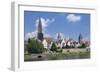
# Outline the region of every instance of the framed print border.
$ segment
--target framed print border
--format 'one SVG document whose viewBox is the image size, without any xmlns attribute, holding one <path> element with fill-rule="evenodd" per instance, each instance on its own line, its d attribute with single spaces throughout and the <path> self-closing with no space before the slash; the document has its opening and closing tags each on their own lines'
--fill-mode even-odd
<svg viewBox="0 0 100 73">
<path fill-rule="evenodd" d="M 12 41 L 10 42 L 12 42 L 11 51 L 11 69 L 15 71 L 21 70 L 32 69 L 41 69 L 50 68 L 71 66 L 73 67 L 74 66 L 88 66 L 95 65 L 96 59 L 96 52 L 97 50 L 92 48 L 95 48 L 95 32 L 96 26 L 93 24 L 96 24 L 96 9 L 93 7 L 80 6 L 80 7 L 72 5 L 68 6 L 69 5 L 63 6 L 54 6 L 38 5 L 34 5 L 31 3 L 21 3 L 13 2 L 11 8 L 12 8 L 11 11 L 11 37 Z M 78 13 L 76 12 L 81 13 L 90 13 L 91 15 L 91 22 L 90 20 L 91 24 L 90 24 L 91 26 L 91 58 L 89 59 L 83 59 L 79 60 L 81 59 L 73 60 L 64 60 L 50 61 L 28 62 L 24 62 L 24 45 L 23 47 L 24 43 L 24 10 L 40 11 L 44 11 L 59 12 L 71 12 Z"/>
</svg>

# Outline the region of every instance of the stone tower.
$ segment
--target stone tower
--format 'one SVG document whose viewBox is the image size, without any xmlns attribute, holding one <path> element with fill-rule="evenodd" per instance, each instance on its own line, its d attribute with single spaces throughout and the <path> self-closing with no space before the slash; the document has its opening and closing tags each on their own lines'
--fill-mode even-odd
<svg viewBox="0 0 100 73">
<path fill-rule="evenodd" d="M 81 44 L 82 44 L 82 40 L 83 38 L 81 33 L 80 33 L 78 38 L 78 42 Z"/>
<path fill-rule="evenodd" d="M 38 32 L 37 36 L 38 40 L 43 41 L 43 36 L 42 29 L 42 25 L 41 18 L 39 16 L 38 28 Z"/>
</svg>

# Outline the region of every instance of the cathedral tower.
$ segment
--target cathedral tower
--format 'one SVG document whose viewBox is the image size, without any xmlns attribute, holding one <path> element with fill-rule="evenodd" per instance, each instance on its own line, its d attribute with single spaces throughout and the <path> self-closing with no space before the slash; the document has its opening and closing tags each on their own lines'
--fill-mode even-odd
<svg viewBox="0 0 100 73">
<path fill-rule="evenodd" d="M 38 40 L 43 41 L 43 36 L 42 29 L 42 25 L 41 18 L 39 18 L 38 27 L 38 32 L 37 36 Z"/>
<path fill-rule="evenodd" d="M 78 42 L 81 44 L 82 44 L 82 40 L 83 38 L 81 33 L 80 33 L 78 38 Z"/>
</svg>

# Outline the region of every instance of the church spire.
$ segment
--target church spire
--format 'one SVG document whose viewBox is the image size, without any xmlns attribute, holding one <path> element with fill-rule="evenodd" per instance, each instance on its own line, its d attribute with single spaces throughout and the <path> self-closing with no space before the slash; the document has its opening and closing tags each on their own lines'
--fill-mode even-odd
<svg viewBox="0 0 100 73">
<path fill-rule="evenodd" d="M 37 36 L 38 40 L 43 41 L 43 36 L 42 29 L 42 25 L 41 18 L 39 16 L 38 28 L 38 32 Z"/>
<path fill-rule="evenodd" d="M 42 33 L 42 27 L 41 18 L 39 17 L 38 29 L 38 32 L 41 33 Z"/>
<path fill-rule="evenodd" d="M 81 45 L 82 42 L 82 38 L 83 40 L 82 34 L 80 32 L 78 39 L 78 40 Z"/>
</svg>

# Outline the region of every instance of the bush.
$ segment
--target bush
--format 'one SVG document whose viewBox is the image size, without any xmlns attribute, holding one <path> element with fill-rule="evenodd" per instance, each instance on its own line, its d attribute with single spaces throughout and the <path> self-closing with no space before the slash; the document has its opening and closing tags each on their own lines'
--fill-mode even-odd
<svg viewBox="0 0 100 73">
<path fill-rule="evenodd" d="M 57 47 L 56 47 L 55 43 L 53 43 L 50 50 L 53 51 L 57 51 Z"/>
<path fill-rule="evenodd" d="M 41 53 L 45 51 L 45 48 L 44 48 L 42 43 L 40 42 L 39 42 L 33 38 L 34 39 L 29 39 L 28 41 L 27 48 L 29 53 Z"/>
<path fill-rule="evenodd" d="M 86 46 L 83 42 L 83 44 L 80 44 L 82 45 L 77 48 L 86 48 Z"/>
<path fill-rule="evenodd" d="M 75 48 L 75 46 L 71 46 L 67 45 L 64 47 L 68 49 L 71 48 Z"/>
<path fill-rule="evenodd" d="M 66 45 L 65 48 L 70 48 L 70 46 Z"/>
<path fill-rule="evenodd" d="M 58 49 L 55 51 L 61 53 L 63 50 L 62 49 Z"/>
</svg>

